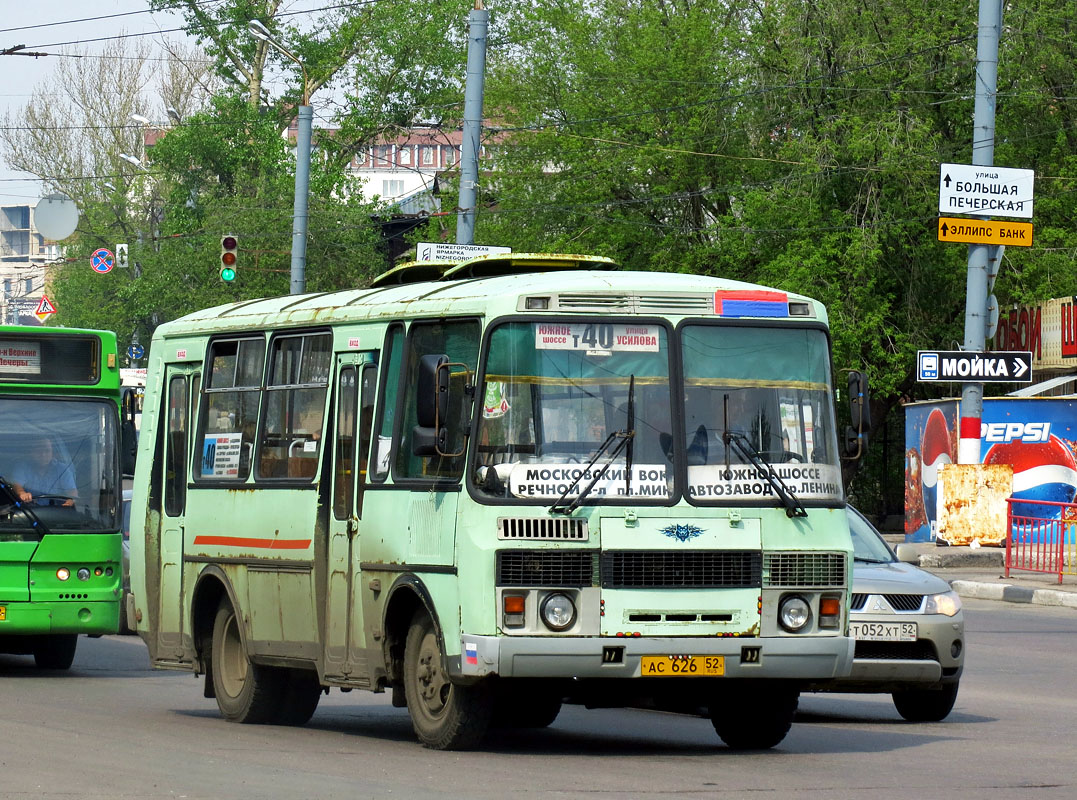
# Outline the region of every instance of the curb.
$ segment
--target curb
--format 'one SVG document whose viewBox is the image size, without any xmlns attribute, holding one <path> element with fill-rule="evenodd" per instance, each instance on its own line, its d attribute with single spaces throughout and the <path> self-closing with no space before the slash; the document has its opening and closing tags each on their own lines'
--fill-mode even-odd
<svg viewBox="0 0 1077 800">
<path fill-rule="evenodd" d="M 950 585 L 960 596 L 964 597 L 1020 603 L 1077 608 L 1077 593 L 1051 589 L 1035 589 L 1007 584 L 959 580 L 953 580 Z"/>
</svg>

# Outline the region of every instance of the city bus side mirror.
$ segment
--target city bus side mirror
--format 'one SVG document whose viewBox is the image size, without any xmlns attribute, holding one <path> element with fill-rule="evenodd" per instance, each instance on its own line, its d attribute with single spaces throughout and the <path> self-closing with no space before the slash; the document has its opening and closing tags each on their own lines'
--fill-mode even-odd
<svg viewBox="0 0 1077 800">
<path fill-rule="evenodd" d="M 849 405 L 851 425 L 846 428 L 845 435 L 845 449 L 848 457 L 854 459 L 860 458 L 866 449 L 868 434 L 870 427 L 870 397 L 867 376 L 865 372 L 852 370 L 848 374 L 848 383 Z"/>
<path fill-rule="evenodd" d="M 448 356 L 441 354 L 429 354 L 421 357 L 418 365 L 417 386 L 417 424 L 413 430 L 412 447 L 414 454 L 418 456 L 432 456 L 441 454 L 447 441 L 448 433 L 444 423 L 447 417 L 449 384 Z"/>
<path fill-rule="evenodd" d="M 135 416 L 137 405 L 137 396 L 135 390 L 128 388 L 123 391 L 120 410 L 120 440 L 121 470 L 123 475 L 130 476 L 134 475 L 137 447 L 137 430 L 135 424 Z"/>
</svg>

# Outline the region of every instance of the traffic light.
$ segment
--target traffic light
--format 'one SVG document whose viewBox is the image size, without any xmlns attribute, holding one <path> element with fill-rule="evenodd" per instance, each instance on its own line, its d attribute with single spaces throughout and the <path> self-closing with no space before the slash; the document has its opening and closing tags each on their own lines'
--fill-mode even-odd
<svg viewBox="0 0 1077 800">
<path fill-rule="evenodd" d="M 236 275 L 238 240 L 234 235 L 225 235 L 221 237 L 221 245 L 220 268 L 219 274 L 221 280 L 227 283 L 235 281 Z"/>
</svg>

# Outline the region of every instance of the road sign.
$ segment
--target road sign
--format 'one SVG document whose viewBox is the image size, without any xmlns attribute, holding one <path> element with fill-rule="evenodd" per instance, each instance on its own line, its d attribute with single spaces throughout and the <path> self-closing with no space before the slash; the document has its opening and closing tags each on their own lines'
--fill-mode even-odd
<svg viewBox="0 0 1077 800">
<path fill-rule="evenodd" d="M 1033 217 L 1034 181 L 1034 170 L 996 167 L 950 164 L 943 163 L 940 170 L 939 199 L 939 211 L 945 213 L 1028 218 Z"/>
<path fill-rule="evenodd" d="M 938 240 L 942 242 L 951 242 L 971 244 L 983 244 L 1028 247 L 1032 246 L 1033 232 L 1033 223 L 998 220 L 980 220 L 949 217 L 940 217 L 938 221 Z"/>
<path fill-rule="evenodd" d="M 50 315 L 57 313 L 57 309 L 46 296 L 43 295 L 40 300 L 34 313 L 40 322 L 44 322 Z"/>
<path fill-rule="evenodd" d="M 114 263 L 114 256 L 112 252 L 105 248 L 100 248 L 91 254 L 91 265 L 94 271 L 100 274 L 108 273 L 112 270 Z"/>
<path fill-rule="evenodd" d="M 512 252 L 510 247 L 473 245 L 449 243 L 433 243 L 419 242 L 416 249 L 416 261 L 463 261 L 485 255 L 498 255 L 507 254 Z"/>
<path fill-rule="evenodd" d="M 116 265 L 120 268 L 128 268 L 128 246 L 125 242 L 117 244 L 115 253 L 116 257 Z"/>
<path fill-rule="evenodd" d="M 962 351 L 917 351 L 917 382 L 1027 383 L 1032 383 L 1031 367 L 1033 353 L 1026 351 L 968 352 Z"/>
<path fill-rule="evenodd" d="M 134 360 L 140 359 L 145 355 L 144 347 L 139 344 L 133 344 L 128 347 L 126 352 L 129 359 Z"/>
</svg>

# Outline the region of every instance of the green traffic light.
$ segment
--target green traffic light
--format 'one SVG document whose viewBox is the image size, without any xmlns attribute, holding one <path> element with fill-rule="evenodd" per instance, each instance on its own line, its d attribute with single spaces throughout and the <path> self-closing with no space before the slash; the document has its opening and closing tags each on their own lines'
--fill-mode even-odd
<svg viewBox="0 0 1077 800">
<path fill-rule="evenodd" d="M 236 276 L 236 272 L 234 268 L 228 267 L 222 267 L 220 271 L 220 277 L 223 282 L 233 282 Z"/>
</svg>

